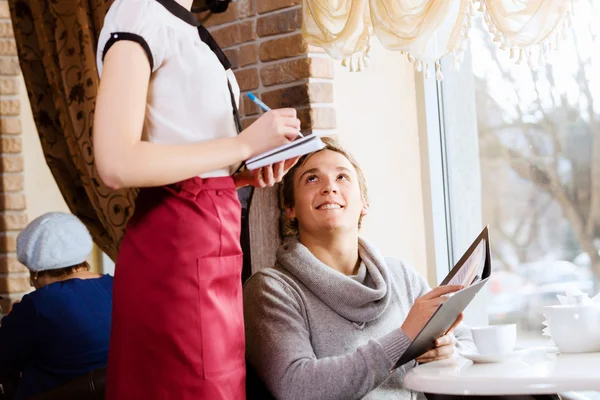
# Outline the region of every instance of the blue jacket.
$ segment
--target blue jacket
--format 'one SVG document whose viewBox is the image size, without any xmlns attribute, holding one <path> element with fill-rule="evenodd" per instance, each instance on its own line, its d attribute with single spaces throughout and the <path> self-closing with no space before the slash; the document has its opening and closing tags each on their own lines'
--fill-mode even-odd
<svg viewBox="0 0 600 400">
<path fill-rule="evenodd" d="M 71 279 L 51 284 L 24 296 L 21 302 L 15 304 L 11 312 L 2 319 L 0 330 L 0 377 L 20 372 L 22 376 L 18 389 L 17 399 L 25 399 L 50 389 L 94 369 L 106 366 L 108 351 L 111 322 L 112 298 L 112 277 L 108 275 L 93 279 Z"/>
</svg>

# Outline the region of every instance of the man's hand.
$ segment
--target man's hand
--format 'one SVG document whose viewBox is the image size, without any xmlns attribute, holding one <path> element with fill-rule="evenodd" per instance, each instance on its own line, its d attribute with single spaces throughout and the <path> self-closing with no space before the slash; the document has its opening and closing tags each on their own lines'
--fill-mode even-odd
<svg viewBox="0 0 600 400">
<path fill-rule="evenodd" d="M 461 322 L 464 317 L 461 313 L 452 326 L 445 335 L 437 339 L 435 343 L 435 348 L 429 351 L 416 359 L 417 362 L 422 363 L 428 363 L 433 361 L 437 361 L 447 359 L 452 357 L 454 353 L 456 347 L 457 341 L 453 334 L 453 332 L 457 325 Z"/>
<path fill-rule="evenodd" d="M 414 303 L 409 311 L 407 316 L 401 327 L 401 328 L 411 341 L 414 340 L 417 335 L 444 301 L 448 298 L 447 295 L 460 290 L 463 286 L 455 285 L 444 285 L 436 288 L 416 299 Z"/>
</svg>

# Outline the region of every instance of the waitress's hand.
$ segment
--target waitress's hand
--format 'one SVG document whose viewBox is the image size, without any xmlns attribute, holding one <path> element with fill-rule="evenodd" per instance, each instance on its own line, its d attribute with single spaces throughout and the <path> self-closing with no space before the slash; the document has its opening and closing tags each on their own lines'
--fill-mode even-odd
<svg viewBox="0 0 600 400">
<path fill-rule="evenodd" d="M 279 146 L 286 144 L 295 139 L 299 135 L 300 129 L 300 122 L 297 117 L 296 110 L 292 108 L 285 108 L 268 111 L 264 114 L 236 137 L 244 148 L 247 158 L 251 158 L 257 155 Z"/>
<path fill-rule="evenodd" d="M 260 188 L 271 187 L 282 180 L 284 175 L 297 163 L 299 157 L 279 162 L 272 165 L 257 169 L 252 171 L 246 170 L 234 175 L 235 184 L 237 189 L 238 188 L 249 185 Z"/>
<path fill-rule="evenodd" d="M 462 286 L 458 285 L 444 285 L 436 288 L 422 296 L 416 299 L 407 316 L 401 328 L 411 341 L 415 339 L 416 335 L 418 334 L 441 304 L 446 300 L 448 294 L 462 289 Z"/>
</svg>

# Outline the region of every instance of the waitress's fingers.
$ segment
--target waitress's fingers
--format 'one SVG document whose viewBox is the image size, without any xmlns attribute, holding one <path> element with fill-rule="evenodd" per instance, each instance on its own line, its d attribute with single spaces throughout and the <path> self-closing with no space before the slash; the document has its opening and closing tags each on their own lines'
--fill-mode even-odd
<svg viewBox="0 0 600 400">
<path fill-rule="evenodd" d="M 273 171 L 274 179 L 275 183 L 280 181 L 282 180 L 285 173 L 285 163 L 286 162 L 283 161 L 273 164 Z"/>
<path fill-rule="evenodd" d="M 275 182 L 274 177 L 273 170 L 271 166 L 267 166 L 262 168 L 264 182 L 267 187 L 269 187 L 273 186 Z"/>
<path fill-rule="evenodd" d="M 296 157 L 291 159 L 285 160 L 284 165 L 284 175 L 297 163 L 300 157 Z"/>
<path fill-rule="evenodd" d="M 283 134 L 288 141 L 293 141 L 299 136 L 300 132 L 298 128 L 288 127 L 286 126 L 282 131 Z"/>
<path fill-rule="evenodd" d="M 254 179 L 257 184 L 256 186 L 260 188 L 262 188 L 266 187 L 263 176 L 262 168 L 259 168 L 253 171 Z"/>
<path fill-rule="evenodd" d="M 292 108 L 279 108 L 281 109 L 272 110 L 278 115 L 284 117 L 291 117 L 295 118 L 297 116 L 297 112 L 296 109 Z"/>
<path fill-rule="evenodd" d="M 284 125 L 286 126 L 300 128 L 301 122 L 298 118 L 293 118 L 289 117 L 291 118 L 285 118 L 284 121 Z"/>
</svg>

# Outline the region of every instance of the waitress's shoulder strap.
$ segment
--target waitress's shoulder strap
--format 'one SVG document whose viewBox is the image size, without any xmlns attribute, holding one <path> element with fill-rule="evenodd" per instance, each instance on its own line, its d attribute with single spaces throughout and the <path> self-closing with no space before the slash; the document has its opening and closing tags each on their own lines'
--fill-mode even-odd
<svg viewBox="0 0 600 400">
<path fill-rule="evenodd" d="M 228 78 L 227 81 L 230 94 L 231 102 L 233 110 L 235 124 L 236 124 L 237 133 L 239 134 L 242 130 L 241 118 L 240 117 L 235 96 L 230 82 Z"/>
<path fill-rule="evenodd" d="M 198 28 L 199 35 L 202 41 L 209 46 L 209 47 L 217 57 L 225 70 L 231 69 L 231 64 L 230 62 L 218 44 L 214 39 L 208 30 L 204 27 L 200 25 Z M 238 134 L 242 131 L 242 126 L 238 108 L 235 96 L 229 79 L 227 81 L 230 94 L 231 102 L 234 116 L 234 120 Z"/>
<path fill-rule="evenodd" d="M 231 69 L 231 64 L 222 50 L 210 33 L 206 28 L 202 26 L 198 26 L 199 35 L 202 41 L 209 46 L 209 47 L 217 57 L 223 66 L 225 70 Z"/>
</svg>

